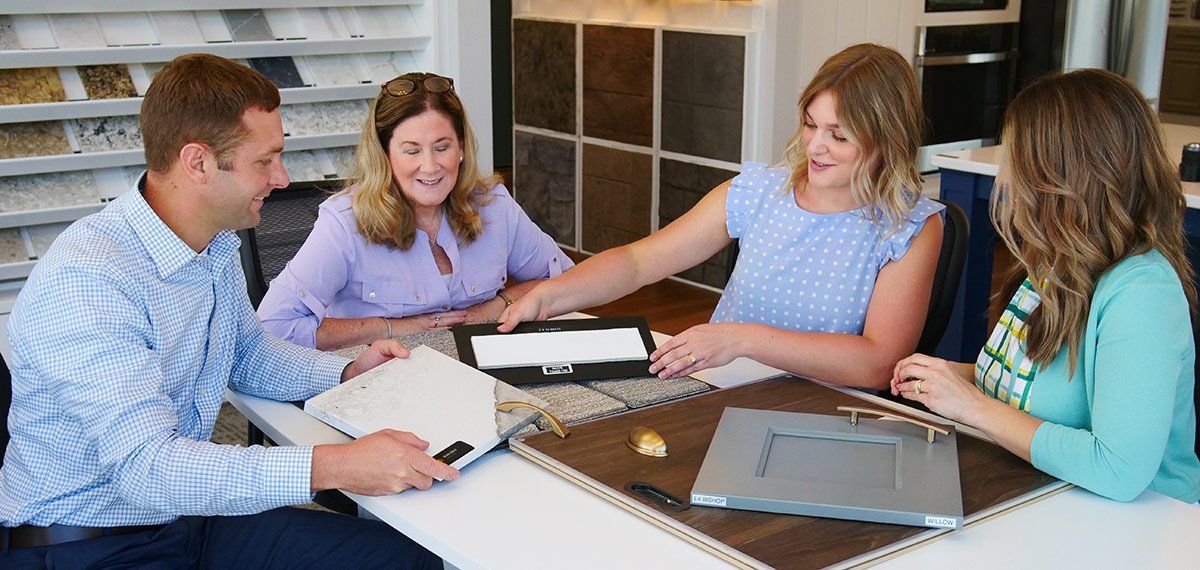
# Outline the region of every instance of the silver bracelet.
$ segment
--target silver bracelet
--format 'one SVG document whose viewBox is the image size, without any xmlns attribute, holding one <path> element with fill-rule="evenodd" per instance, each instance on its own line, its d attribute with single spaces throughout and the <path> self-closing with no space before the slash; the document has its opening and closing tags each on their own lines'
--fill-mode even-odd
<svg viewBox="0 0 1200 570">
<path fill-rule="evenodd" d="M 379 317 L 384 321 L 387 328 L 387 334 L 386 339 L 394 339 L 391 326 L 389 320 L 385 317 Z"/>
</svg>

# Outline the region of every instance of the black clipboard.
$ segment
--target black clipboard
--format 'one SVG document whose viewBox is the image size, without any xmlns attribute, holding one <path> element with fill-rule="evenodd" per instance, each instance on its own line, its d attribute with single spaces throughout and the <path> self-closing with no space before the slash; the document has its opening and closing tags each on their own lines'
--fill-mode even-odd
<svg viewBox="0 0 1200 570">
<path fill-rule="evenodd" d="M 495 323 L 460 325 L 451 328 L 461 362 L 479 368 L 470 338 L 477 336 L 587 330 L 599 330 L 619 328 L 637 328 L 649 356 L 656 348 L 645 317 L 610 317 L 562 320 L 532 321 L 519 324 L 511 333 L 499 333 Z M 650 376 L 648 359 L 599 363 L 565 364 L 503 368 L 489 368 L 483 372 L 510 384 L 519 384 L 640 377 Z"/>
</svg>

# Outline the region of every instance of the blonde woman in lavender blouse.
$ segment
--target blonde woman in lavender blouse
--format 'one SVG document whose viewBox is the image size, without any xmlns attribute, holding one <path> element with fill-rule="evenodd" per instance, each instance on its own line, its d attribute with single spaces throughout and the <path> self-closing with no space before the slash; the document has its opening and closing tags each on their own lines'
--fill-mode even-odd
<svg viewBox="0 0 1200 570">
<path fill-rule="evenodd" d="M 528 218 L 502 185 L 478 175 L 475 139 L 451 79 L 425 73 L 409 73 L 387 82 L 373 103 L 356 150 L 357 171 L 348 187 L 322 204 L 312 232 L 291 263 L 272 282 L 257 312 L 265 329 L 294 343 L 328 351 L 422 331 L 443 330 L 460 323 L 496 320 L 506 306 L 544 279 L 556 276 L 574 265 L 558 246 Z M 510 276 L 519 284 L 503 289 Z"/>
</svg>

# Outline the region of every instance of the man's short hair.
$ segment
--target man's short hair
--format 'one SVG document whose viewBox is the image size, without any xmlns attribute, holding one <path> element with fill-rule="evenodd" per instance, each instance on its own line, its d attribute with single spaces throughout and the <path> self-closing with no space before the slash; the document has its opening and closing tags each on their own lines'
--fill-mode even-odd
<svg viewBox="0 0 1200 570">
<path fill-rule="evenodd" d="M 225 58 L 205 53 L 181 55 L 167 64 L 154 78 L 141 105 L 140 122 L 148 170 L 164 172 L 172 167 L 184 146 L 191 143 L 203 143 L 217 156 L 218 168 L 225 170 L 232 168 L 232 152 L 248 133 L 242 121 L 242 114 L 251 107 L 270 112 L 280 105 L 279 91 L 272 82 L 259 72 Z"/>
</svg>

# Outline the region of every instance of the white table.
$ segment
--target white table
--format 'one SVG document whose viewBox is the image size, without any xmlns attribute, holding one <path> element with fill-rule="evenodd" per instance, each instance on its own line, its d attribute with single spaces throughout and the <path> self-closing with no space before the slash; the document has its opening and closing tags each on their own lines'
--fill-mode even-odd
<svg viewBox="0 0 1200 570">
<path fill-rule="evenodd" d="M 725 562 L 506 450 L 489 453 L 465 468 L 459 481 L 435 484 L 429 492 L 410 491 L 387 497 L 351 496 L 360 506 L 460 569 L 601 568 L 727 568 Z M 957 567 L 968 561 L 973 568 L 1049 567 L 1062 568 L 1144 567 L 1155 568 L 1200 568 L 1200 509 L 1148 491 L 1130 504 L 1115 503 L 1074 487 L 1026 507 L 987 520 L 882 563 L 891 568 Z M 227 400 L 279 445 L 311 445 L 349 441 L 348 437 L 289 404 L 228 392 Z M 776 375 L 778 371 L 743 358 L 729 365 L 696 375 L 717 386 L 730 386 Z M 654 333 L 659 344 L 666 336 Z"/>
</svg>

